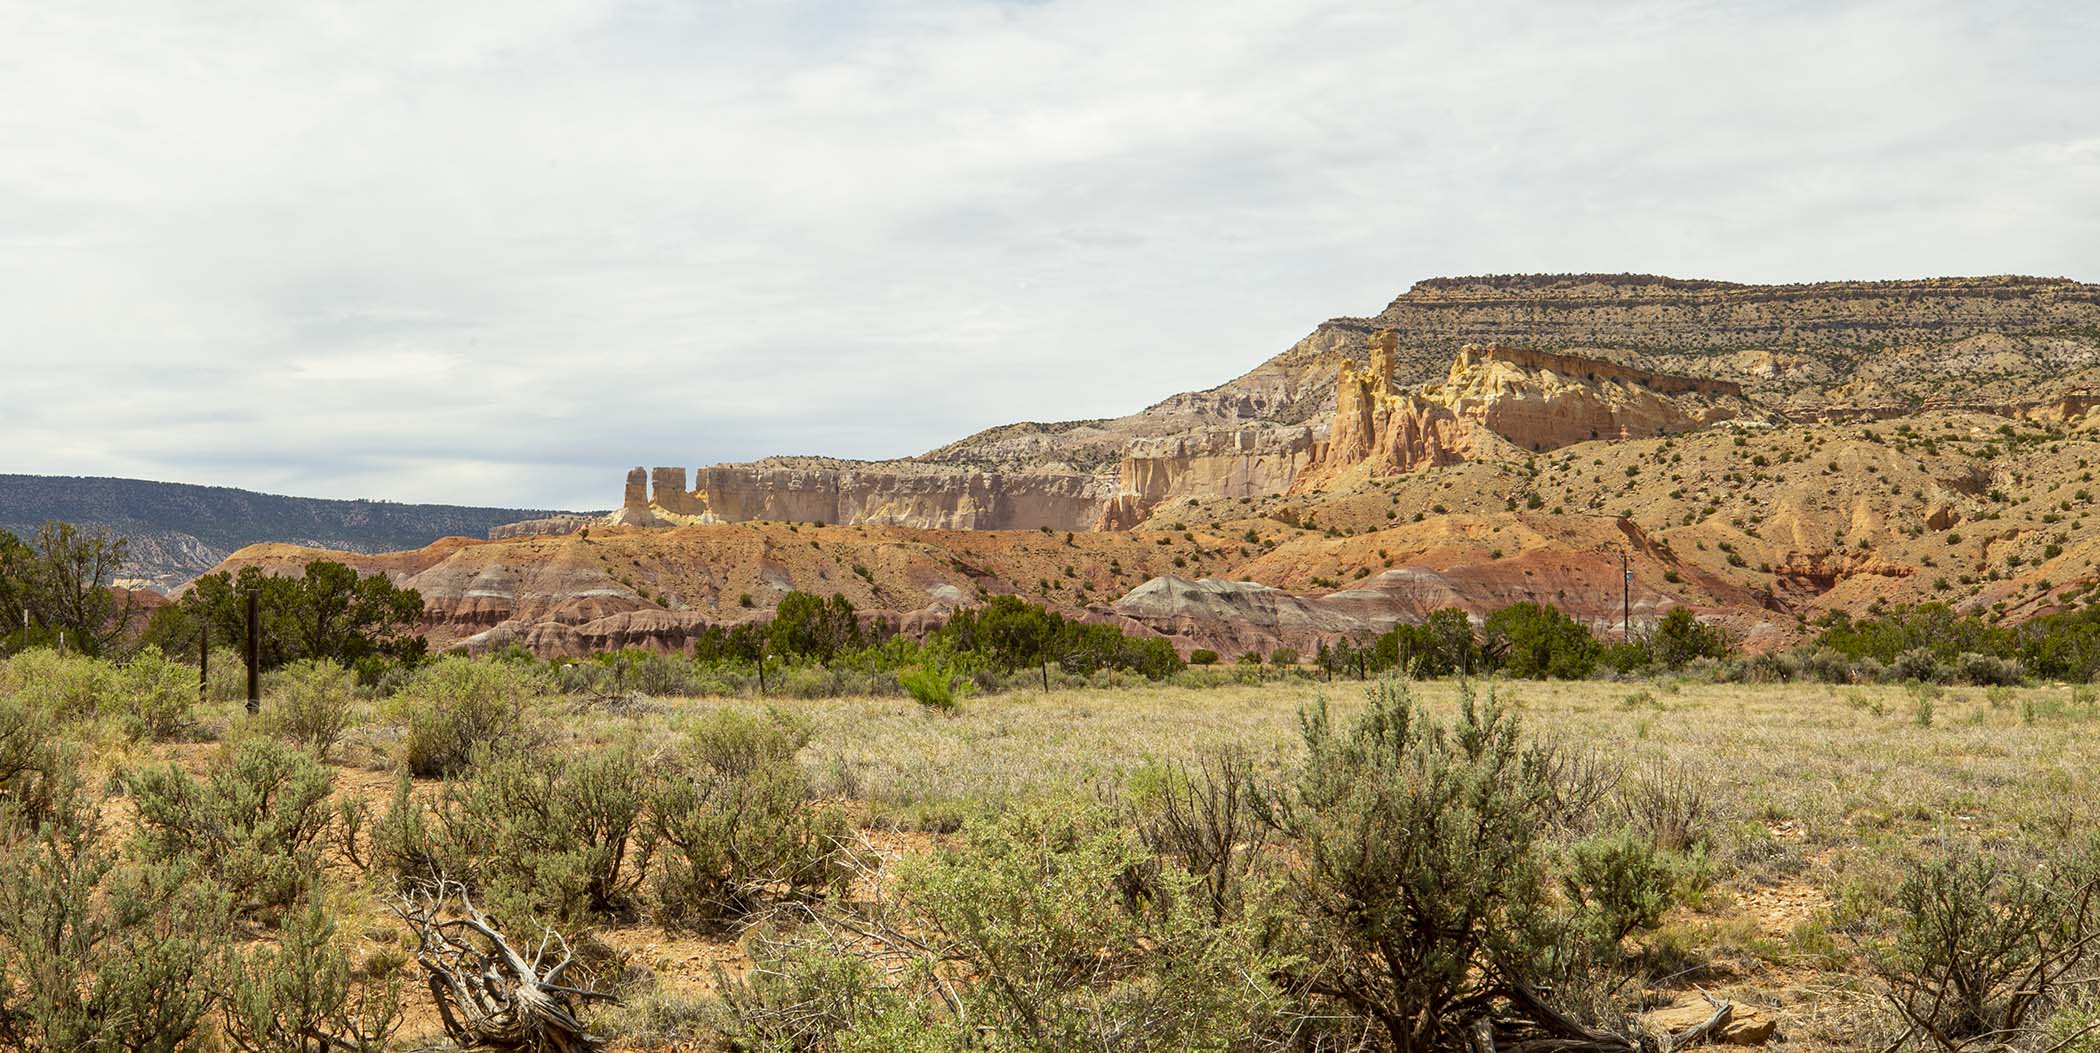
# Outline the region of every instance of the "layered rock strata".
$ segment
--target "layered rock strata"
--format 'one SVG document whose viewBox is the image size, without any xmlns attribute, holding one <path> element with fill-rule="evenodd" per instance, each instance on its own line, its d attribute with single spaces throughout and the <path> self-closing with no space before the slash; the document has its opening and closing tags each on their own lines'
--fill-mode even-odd
<svg viewBox="0 0 2100 1053">
<path fill-rule="evenodd" d="M 618 521 L 642 526 L 772 517 L 933 527 L 1119 529 L 1142 521 L 1162 502 L 1305 490 L 1333 482 L 1335 469 L 1308 472 L 1323 456 L 1331 421 L 1339 422 L 1333 461 L 1389 472 L 1523 450 L 1702 426 L 1745 399 L 1795 420 L 1890 416 L 1941 405 L 1957 390 L 1963 407 L 1997 407 L 2006 415 L 2048 420 L 2088 411 L 2100 386 L 2100 287 L 2056 278 L 1993 277 L 1761 286 L 1627 274 L 1442 277 L 1419 282 L 1372 317 L 1331 319 L 1286 351 L 1219 387 L 1175 395 L 1124 418 L 999 426 L 913 458 L 883 462 L 775 460 L 702 469 L 689 488 L 677 468 L 631 480 Z M 1398 392 L 1419 393 L 1427 402 L 1383 405 Z"/>
<path fill-rule="evenodd" d="M 1389 330 L 1371 335 L 1366 369 L 1343 357 L 1336 372 L 1337 407 L 1328 440 L 1289 488 L 1294 494 L 1326 489 L 1353 479 L 1375 478 L 1474 459 L 1550 450 L 1584 441 L 1637 439 L 1686 433 L 1733 418 L 1772 422 L 1776 417 L 1748 400 L 1737 383 L 1657 373 L 1595 359 L 1516 348 L 1467 346 L 1453 359 L 1443 380 L 1408 393 L 1396 390 L 1393 369 L 1397 339 Z"/>
</svg>

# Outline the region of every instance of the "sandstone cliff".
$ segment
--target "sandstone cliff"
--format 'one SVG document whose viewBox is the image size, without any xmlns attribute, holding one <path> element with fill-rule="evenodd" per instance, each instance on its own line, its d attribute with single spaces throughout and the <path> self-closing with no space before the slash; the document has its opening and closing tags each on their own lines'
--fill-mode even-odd
<svg viewBox="0 0 2100 1053">
<path fill-rule="evenodd" d="M 1263 417 L 1299 423 L 1323 416 L 1333 402 L 1336 354 L 1366 362 L 1366 338 L 1383 328 L 1395 332 L 1394 382 L 1407 388 L 1436 379 L 1459 348 L 1471 344 L 1567 351 L 1663 373 L 1739 382 L 1748 397 L 1795 415 L 1835 406 L 1910 404 L 1940 399 L 1956 389 L 1977 403 L 2008 404 L 2091 386 L 2100 368 L 2100 285 L 2019 276 L 1757 285 L 1623 274 L 1619 275 L 1519 275 L 1424 279 L 1373 316 L 1332 318 L 1291 348 L 1225 385 L 1159 405 L 1258 406 Z"/>
<path fill-rule="evenodd" d="M 854 462 L 813 458 L 773 458 L 748 464 L 705 467 L 694 472 L 692 488 L 687 488 L 685 467 L 634 469 L 623 508 L 611 521 L 614 525 L 665 526 L 754 521 L 800 522 L 822 524 L 896 524 L 931 529 L 1013 529 L 1094 530 L 1112 484 L 1096 476 L 1039 472 L 1008 473 L 956 470 L 908 462 Z M 654 488 L 633 486 L 636 478 L 645 478 Z"/>
<path fill-rule="evenodd" d="M 1741 387 L 1733 382 L 1667 375 L 1594 359 L 1522 349 L 1470 345 L 1459 350 L 1443 380 L 1409 392 L 1394 390 L 1395 335 L 1382 330 L 1370 337 L 1369 367 L 1360 369 L 1347 357 L 1340 360 L 1336 384 L 1337 407 L 1328 440 L 1308 467 L 1295 477 L 1289 490 L 1297 494 L 1464 460 L 1542 452 L 1585 441 L 1633 439 L 1684 433 L 1736 418 L 1771 423 L 1775 417 L 1744 398 Z"/>
<path fill-rule="evenodd" d="M 1180 498 L 1246 498 L 1285 492 L 1295 477 L 1313 461 L 1317 447 L 1313 429 L 1301 426 L 1254 426 L 1228 429 L 1207 429 L 1180 436 L 1133 441 L 1120 463 L 1114 495 L 1105 503 L 1094 525 L 1099 530 L 1124 530 L 1137 526 L 1162 502 Z"/>
<path fill-rule="evenodd" d="M 2035 407 L 2019 414 L 2083 414 L 2100 390 L 2100 287 L 2060 279 L 1993 277 L 1761 286 L 1638 275 L 1518 275 L 1420 281 L 1372 317 L 1331 319 L 1284 352 L 1219 387 L 1175 395 L 1124 418 L 998 426 L 914 458 L 883 462 L 776 459 L 701 469 L 688 488 L 681 468 L 631 476 L 618 522 L 639 525 L 768 519 L 972 528 L 1125 529 L 1170 502 L 1273 494 L 1334 484 L 1341 472 L 1314 463 L 1377 464 L 1365 472 L 1394 472 L 1502 452 L 1500 443 L 1535 452 L 1582 440 L 1670 433 L 1749 413 L 1742 399 L 1796 419 L 1891 416 L 1931 407 Z M 1377 363 L 1367 337 L 1391 333 Z M 1463 361 L 1468 345 L 1491 349 Z"/>
<path fill-rule="evenodd" d="M 225 563 L 293 574 L 319 554 L 385 573 L 425 593 L 432 644 L 482 649 L 517 643 L 554 655 L 625 645 L 678 649 L 704 626 L 763 616 L 789 588 L 840 594 L 903 627 L 936 625 L 944 609 L 1002 593 L 1168 638 L 1184 652 L 1204 646 L 1228 655 L 1363 636 L 1446 605 L 1477 616 L 1522 599 L 1551 603 L 1613 635 L 1623 556 L 1632 570 L 1631 609 L 1636 633 L 1673 606 L 1688 606 L 1755 649 L 1796 641 L 1821 612 L 1936 600 L 2016 620 L 2086 601 L 2100 589 L 2100 540 L 2088 526 L 2100 513 L 2091 466 L 2100 460 L 2100 430 L 2086 413 L 2068 421 L 1938 409 L 1895 419 L 1804 420 L 1579 442 L 1543 453 L 1467 459 L 1291 495 L 1169 499 L 1132 531 L 930 530 L 872 524 L 728 523 L 475 542 L 457 538 L 414 552 L 373 555 L 325 553 L 279 545 L 243 549 Z"/>
</svg>

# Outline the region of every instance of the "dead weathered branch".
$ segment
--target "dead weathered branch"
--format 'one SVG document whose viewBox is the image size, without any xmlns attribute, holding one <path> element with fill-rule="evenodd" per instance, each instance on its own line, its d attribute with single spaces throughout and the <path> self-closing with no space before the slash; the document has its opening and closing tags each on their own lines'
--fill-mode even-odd
<svg viewBox="0 0 2100 1053">
<path fill-rule="evenodd" d="M 549 929 L 529 959 L 511 946 L 486 915 L 473 905 L 462 884 L 439 880 L 405 892 L 393 904 L 394 912 L 410 927 L 418 942 L 413 956 L 424 971 L 447 1035 L 461 1047 L 532 1053 L 587 1053 L 602 1047 L 604 1040 L 588 1034 L 577 1013 L 590 1002 L 618 1002 L 614 995 L 564 984 L 563 978 L 576 962 L 565 939 Z"/>
</svg>

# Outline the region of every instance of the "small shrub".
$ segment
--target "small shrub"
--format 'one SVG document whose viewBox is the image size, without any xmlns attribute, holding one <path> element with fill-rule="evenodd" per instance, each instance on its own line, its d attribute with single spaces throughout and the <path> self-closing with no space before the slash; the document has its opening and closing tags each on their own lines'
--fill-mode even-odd
<svg viewBox="0 0 2100 1053">
<path fill-rule="evenodd" d="M 1223 924 L 1244 916 L 1260 869 L 1264 866 L 1269 829 L 1259 817 L 1253 788 L 1255 767 L 1250 754 L 1233 748 L 1210 755 L 1192 770 L 1177 766 L 1153 770 L 1153 776 L 1132 789 L 1132 816 L 1139 838 L 1157 856 L 1174 861 L 1196 881 L 1196 886 L 1216 923 Z"/>
<path fill-rule="evenodd" d="M 1562 883 L 1567 898 L 1584 912 L 1587 929 L 1602 944 L 1613 949 L 1630 933 L 1654 927 L 1674 901 L 1675 873 L 1666 856 L 1658 850 L 1653 842 L 1630 828 L 1624 828 L 1579 842 L 1570 849 Z"/>
<path fill-rule="evenodd" d="M 289 914 L 274 943 L 247 951 L 229 950 L 221 970 L 227 990 L 221 1008 L 225 1034 L 232 1047 L 245 1053 L 381 1053 L 402 1022 L 400 966 L 405 963 L 399 952 L 378 951 L 361 967 L 354 967 L 337 934 L 337 928 L 324 899 L 316 897 L 306 906 Z"/>
<path fill-rule="evenodd" d="M 1944 848 L 1938 856 L 1911 867 L 1892 899 L 1896 936 L 1880 948 L 1872 963 L 1885 985 L 1887 998 L 1908 1024 L 1931 1037 L 1940 1048 L 1957 1048 L 1980 1036 L 2019 1034 L 2071 970 L 2086 959 L 2086 947 L 2100 932 L 2094 849 L 2090 844 L 2050 861 L 2039 873 L 1970 844 Z"/>
<path fill-rule="evenodd" d="M 1899 680 L 1932 683 L 1937 683 L 1952 678 L 1929 650 L 1918 648 L 1902 652 L 1890 666 L 1888 673 Z"/>
<path fill-rule="evenodd" d="M 563 922 L 619 915 L 636 904 L 654 849 L 654 835 L 642 816 L 655 776 L 636 749 L 625 746 L 570 754 L 546 751 L 493 758 L 474 765 L 467 777 L 448 783 L 438 809 L 439 831 L 436 853 L 444 862 L 445 876 L 462 881 L 497 912 Z"/>
<path fill-rule="evenodd" d="M 793 762 L 797 753 L 810 742 L 815 729 L 805 716 L 775 707 L 759 712 L 738 708 L 721 708 L 694 722 L 686 731 L 685 747 L 689 762 L 730 777 L 741 778 L 767 766 Z"/>
<path fill-rule="evenodd" d="M 928 708 L 951 713 L 959 707 L 954 678 L 947 670 L 928 664 L 901 671 L 897 674 L 898 682 L 917 703 Z"/>
<path fill-rule="evenodd" d="M 448 872 L 448 865 L 441 856 L 434 818 L 427 807 L 414 796 L 412 780 L 405 771 L 399 774 L 388 808 L 371 826 L 367 863 L 370 869 L 398 876 L 432 881 Z"/>
<path fill-rule="evenodd" d="M 238 896 L 246 909 L 270 911 L 294 903 L 317 877 L 322 840 L 334 818 L 326 803 L 333 787 L 333 776 L 310 755 L 266 739 L 246 739 L 230 745 L 215 759 L 205 782 L 199 783 L 177 767 L 149 769 L 125 777 L 124 784 L 138 807 L 145 855 L 155 862 L 190 862 Z"/>
<path fill-rule="evenodd" d="M 270 732 L 312 750 L 324 757 L 349 726 L 356 696 L 354 674 L 329 660 L 307 660 L 288 665 L 274 675 L 262 713 Z"/>
<path fill-rule="evenodd" d="M 63 738 L 51 718 L 42 711 L 13 698 L 0 695 L 0 816 L 10 816 L 32 830 L 52 818 L 54 811 L 79 783 L 77 750 Z"/>
<path fill-rule="evenodd" d="M 1216 664 L 1221 659 L 1217 651 L 1199 648 L 1191 652 L 1187 663 L 1194 666 L 1207 666 Z"/>
<path fill-rule="evenodd" d="M 96 716 L 113 687 L 115 670 L 111 663 L 74 654 L 60 655 L 55 650 L 39 648 L 17 654 L 0 667 L 0 693 L 11 694 L 24 703 L 51 717 L 62 720 L 87 719 Z"/>
<path fill-rule="evenodd" d="M 1475 1025 L 1509 1006 L 1510 984 L 1534 982 L 1559 939 L 1549 931 L 1547 895 L 1541 883 L 1546 804 L 1551 795 L 1536 754 L 1519 739 L 1517 720 L 1489 699 L 1483 707 L 1463 691 L 1457 722 L 1441 727 L 1422 715 L 1400 684 L 1375 684 L 1367 693 L 1369 704 L 1351 727 L 1334 728 L 1324 702 L 1317 702 L 1301 717 L 1307 757 L 1296 783 L 1263 803 L 1264 814 L 1292 844 L 1294 902 L 1306 926 L 1303 968 L 1326 989 L 1350 992 L 1346 997 L 1314 997 L 1313 1010 L 1383 1036 L 1382 1049 L 1415 1050 L 1470 1048 Z"/>
<path fill-rule="evenodd" d="M 1954 676 L 1963 683 L 1981 686 L 2008 686 L 2020 684 L 2024 679 L 2024 673 L 2017 661 L 1973 652 L 1964 652 L 1957 657 L 1954 664 Z"/>
<path fill-rule="evenodd" d="M 922 1050 L 978 1048 L 985 1034 L 1000 1035 L 997 1047 L 1018 1050 L 1113 1050 L 1148 1053 L 1235 1049 L 1280 1015 L 1284 1002 L 1272 979 L 1284 962 L 1261 948 L 1260 928 L 1242 919 L 1217 922 L 1186 872 L 1150 853 L 1128 827 L 1102 807 L 1044 805 L 1010 811 L 971 830 L 958 850 L 910 858 L 899 867 L 898 916 L 855 917 L 852 928 L 884 934 L 903 953 L 874 957 L 816 926 L 759 940 L 751 979 L 725 986 L 735 1037 L 749 1048 Z M 1131 877 L 1149 874 L 1153 895 L 1130 895 Z M 900 957 L 904 968 L 883 968 Z"/>
<path fill-rule="evenodd" d="M 1681 853 L 1699 850 L 1711 845 L 1712 833 L 1723 816 L 1709 782 L 1680 767 L 1655 762 L 1637 770 L 1619 787 L 1618 806 L 1628 825 L 1662 850 Z"/>
<path fill-rule="evenodd" d="M 741 919 L 771 898 L 806 899 L 841 888 L 852 870 L 846 818 L 837 809 L 819 804 L 794 755 L 809 739 L 809 725 L 775 710 L 763 717 L 728 709 L 696 724 L 665 776 L 652 782 L 648 803 L 652 835 L 663 853 L 653 885 L 659 920 L 666 924 L 712 926 Z"/>
<path fill-rule="evenodd" d="M 198 697 L 198 682 L 195 670 L 170 659 L 157 648 L 149 646 L 141 650 L 123 665 L 114 679 L 115 708 L 123 717 L 127 730 L 135 737 L 164 741 L 173 738 L 189 725 L 191 712 Z"/>
<path fill-rule="evenodd" d="M 410 772 L 421 777 L 447 776 L 465 770 L 480 745 L 493 753 L 521 747 L 526 729 L 527 701 L 541 686 L 531 671 L 511 663 L 478 661 L 455 657 L 443 659 L 420 670 L 393 702 L 406 712 L 407 731 L 403 759 Z"/>
<path fill-rule="evenodd" d="M 225 896 L 217 885 L 184 860 L 161 865 L 126 863 L 106 840 L 96 818 L 103 802 L 73 798 L 33 831 L 14 824 L 0 833 L 0 995 L 6 1011 L 0 1042 L 11 1049 L 92 1053 L 190 1049 L 213 1002 L 212 948 L 227 939 Z"/>
</svg>

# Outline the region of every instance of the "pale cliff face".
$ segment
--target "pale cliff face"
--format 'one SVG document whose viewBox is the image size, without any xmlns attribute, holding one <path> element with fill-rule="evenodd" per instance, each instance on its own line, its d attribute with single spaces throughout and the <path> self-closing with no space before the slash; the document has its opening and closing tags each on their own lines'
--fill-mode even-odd
<svg viewBox="0 0 2100 1053">
<path fill-rule="evenodd" d="M 1106 496 L 1106 485 L 1092 476 L 966 472 L 902 472 L 826 467 L 793 468 L 726 465 L 700 469 L 693 498 L 709 521 L 728 522 L 754 520 L 897 525 L 936 529 L 1017 529 L 1092 530 Z"/>
<path fill-rule="evenodd" d="M 1467 348 L 1453 360 L 1443 382 L 1407 395 L 1394 390 L 1396 335 L 1384 330 L 1371 335 L 1366 369 L 1339 358 L 1336 410 L 1325 440 L 1311 427 L 1260 423 L 1129 441 L 1114 474 L 976 471 L 959 465 L 921 463 L 768 462 L 700 468 L 689 491 L 684 468 L 659 468 L 647 474 L 655 494 L 637 498 L 641 469 L 630 474 L 628 499 L 616 521 L 628 525 L 765 521 L 892 525 L 936 529 L 1120 530 L 1135 527 L 1164 502 L 1300 493 L 1482 457 L 1506 457 L 1598 438 L 1640 438 L 1695 430 L 1728 417 L 1757 414 L 1732 383 L 1663 375 L 1590 359 L 1498 348 Z"/>
<path fill-rule="evenodd" d="M 1637 275 L 1520 275 L 1421 281 L 1370 318 L 1333 318 L 1282 353 L 1226 384 L 1172 396 L 1120 419 L 998 426 L 915 458 L 876 463 L 768 461 L 706 469 L 690 489 L 674 470 L 633 475 L 617 521 L 637 526 L 763 518 L 973 528 L 1123 529 L 1140 522 L 1163 502 L 1299 492 L 1466 459 L 1548 449 L 1589 439 L 1673 434 L 1763 412 L 1740 403 L 1743 397 L 1796 417 L 1882 418 L 1947 400 L 2008 415 L 2059 418 L 2083 413 L 2100 377 L 2100 287 L 2057 279 L 1997 277 L 1760 286 Z M 1476 362 L 1459 353 L 1468 344 L 1496 347 Z M 1509 345 L 1569 352 L 1513 351 Z"/>
<path fill-rule="evenodd" d="M 1763 415 L 1740 395 L 1737 385 L 1648 373 L 1566 356 L 1539 355 L 1503 349 L 1467 349 L 1459 354 L 1443 384 L 1423 389 L 1422 398 L 1447 408 L 1458 417 L 1473 420 L 1520 449 L 1539 452 L 1587 440 L 1648 438 L 1700 429 L 1730 418 Z"/>
<path fill-rule="evenodd" d="M 1329 442 L 1321 457 L 1292 481 L 1291 492 L 1301 493 L 1478 458 L 1511 457 L 1522 451 L 1539 452 L 1593 439 L 1632 439 L 1684 433 L 1737 417 L 1767 418 L 1733 383 L 1667 375 L 1584 358 L 1505 348 L 1466 347 L 1453 359 L 1444 380 L 1407 394 L 1392 391 L 1390 332 L 1372 336 L 1369 369 L 1358 370 L 1345 358 L 1338 367 L 1336 412 Z"/>
</svg>

